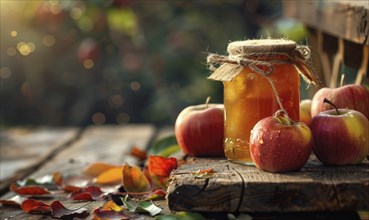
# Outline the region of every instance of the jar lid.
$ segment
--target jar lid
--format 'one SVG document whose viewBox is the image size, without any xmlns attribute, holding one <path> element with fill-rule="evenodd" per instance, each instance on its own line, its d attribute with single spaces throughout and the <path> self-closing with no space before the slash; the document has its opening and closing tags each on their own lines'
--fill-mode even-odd
<svg viewBox="0 0 369 220">
<path fill-rule="evenodd" d="M 295 49 L 297 46 L 295 42 L 291 40 L 283 39 L 257 39 L 253 40 L 237 41 L 232 42 L 228 45 L 227 50 L 230 55 L 238 55 L 248 53 L 253 53 L 284 52 L 288 52 Z"/>
<path fill-rule="evenodd" d="M 318 85 L 320 84 L 319 80 L 307 62 L 310 56 L 310 49 L 306 46 L 298 46 L 294 41 L 285 39 L 259 39 L 255 40 L 236 41 L 229 43 L 227 50 L 229 54 L 228 56 L 213 54 L 208 55 L 207 60 L 209 67 L 213 72 L 209 77 L 209 79 L 223 81 L 232 81 L 234 77 L 241 73 L 244 67 L 247 66 L 255 72 L 259 73 L 265 76 L 267 76 L 273 72 L 273 56 L 280 54 L 285 54 L 289 58 L 284 62 L 293 64 L 306 82 Z M 258 58 L 266 56 L 269 57 L 271 54 L 271 60 L 261 60 Z M 260 66 L 266 67 L 261 69 Z"/>
</svg>

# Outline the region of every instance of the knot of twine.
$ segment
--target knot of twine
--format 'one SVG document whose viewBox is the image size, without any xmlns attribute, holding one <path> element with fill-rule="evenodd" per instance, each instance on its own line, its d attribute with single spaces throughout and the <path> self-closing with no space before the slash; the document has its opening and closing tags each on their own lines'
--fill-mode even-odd
<svg viewBox="0 0 369 220">
<path fill-rule="evenodd" d="M 288 63 L 290 62 L 295 64 L 304 63 L 310 59 L 311 51 L 307 46 L 297 46 L 293 51 L 289 52 L 271 52 L 251 53 L 247 53 L 242 54 L 225 56 L 217 54 L 209 54 L 207 58 L 207 62 L 211 71 L 215 71 L 218 69 L 217 66 L 227 63 L 230 64 L 235 64 L 243 67 L 247 66 L 254 71 L 265 76 L 269 76 L 274 70 L 273 64 L 278 63 Z M 275 55 L 282 55 L 288 58 L 287 60 L 273 59 L 266 61 L 260 60 L 259 61 L 260 57 L 264 58 L 277 56 Z"/>
</svg>

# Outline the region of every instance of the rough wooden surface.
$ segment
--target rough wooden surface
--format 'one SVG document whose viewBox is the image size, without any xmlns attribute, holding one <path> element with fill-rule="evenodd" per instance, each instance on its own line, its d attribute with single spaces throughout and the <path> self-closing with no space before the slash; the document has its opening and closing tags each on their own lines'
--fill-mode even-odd
<svg viewBox="0 0 369 220">
<path fill-rule="evenodd" d="M 144 150 L 154 134 L 155 130 L 153 126 L 146 125 L 126 126 L 113 126 L 94 126 L 86 128 L 79 139 L 74 142 L 73 145 L 60 152 L 56 157 L 49 161 L 37 171 L 32 174 L 33 178 L 57 171 L 70 174 L 80 173 L 82 168 L 86 166 L 87 164 L 99 161 L 114 164 L 122 164 L 126 162 L 133 164 L 137 164 L 137 159 L 129 155 L 130 150 L 135 146 Z"/>
<path fill-rule="evenodd" d="M 248 169 L 243 166 L 230 163 L 224 160 L 196 159 L 180 167 L 173 177 L 174 180 L 170 187 L 173 193 L 173 186 L 177 186 L 182 189 L 178 193 L 177 197 L 169 196 L 170 207 L 183 208 L 193 211 L 206 211 L 200 213 L 208 219 L 227 219 L 229 213 L 246 209 L 248 200 L 265 199 L 273 193 L 265 187 L 260 194 L 251 194 L 240 197 L 240 192 L 246 192 L 263 180 L 267 180 L 273 183 L 274 179 L 281 180 L 291 179 L 291 183 L 283 184 L 276 184 L 275 196 L 271 203 L 273 209 L 273 204 L 282 204 L 283 210 L 288 210 L 288 203 L 279 202 L 284 201 L 296 201 L 300 192 L 300 188 L 296 188 L 291 192 L 289 185 L 292 184 L 294 173 L 273 175 L 266 177 L 261 177 L 263 173 L 254 168 Z M 126 126 L 94 126 L 84 129 L 81 133 L 77 132 L 77 136 L 64 144 L 51 154 L 38 166 L 28 170 L 28 177 L 40 177 L 58 171 L 65 175 L 81 175 L 81 170 L 86 164 L 98 161 L 120 164 L 126 162 L 137 163 L 136 159 L 128 155 L 133 146 L 145 148 L 156 139 L 174 133 L 171 129 L 156 130 L 152 125 L 128 125 Z M 259 213 L 254 210 L 250 213 L 241 215 L 255 219 L 302 219 L 324 219 L 358 219 L 358 212 L 304 212 L 282 213 L 270 212 L 271 209 L 264 213 Z M 303 182 L 310 178 L 317 178 L 328 175 L 332 181 L 342 182 L 347 181 L 347 185 L 337 185 L 334 190 L 323 192 L 326 194 L 356 189 L 355 181 L 350 181 L 357 178 L 363 174 L 359 172 L 352 172 L 353 167 L 342 167 L 343 174 L 338 174 L 333 170 L 327 170 L 322 173 L 317 173 L 307 166 L 303 172 L 307 173 L 297 182 Z M 25 214 L 20 208 L 6 205 L 0 208 L 0 219 L 24 219 L 28 220 L 51 219 L 49 215 Z M 49 199 L 43 198 L 42 200 L 47 203 L 53 200 L 59 200 L 68 208 L 72 209 L 82 207 L 86 207 L 90 211 L 97 207 L 102 205 L 103 201 L 83 202 L 74 202 L 67 198 L 67 194 L 60 193 Z M 45 141 L 50 146 L 61 141 L 64 136 L 60 136 L 64 130 L 55 128 L 41 129 L 44 134 L 39 136 L 39 142 L 33 146 L 43 145 Z M 24 146 L 31 146 L 33 133 L 36 137 L 39 129 L 20 129 L 19 134 L 11 138 L 18 144 L 18 139 L 23 139 Z M 215 168 L 215 175 L 208 179 L 194 179 L 190 172 L 211 167 Z M 339 198 L 341 203 L 358 203 L 356 194 L 342 195 L 343 198 L 330 196 L 335 199 Z M 163 200 L 154 203 L 163 209 L 162 214 L 170 214 L 167 201 Z M 4 134 L 2 130 L 1 137 L 9 143 L 11 131 Z M 138 219 L 152 219 L 149 215 L 139 214 Z M 8 191 L 1 199 L 11 198 L 14 194 Z M 254 177 L 254 181 L 245 182 L 245 176 Z M 219 207 L 230 208 L 221 213 L 217 212 Z M 54 134 L 52 139 L 46 137 L 47 133 Z M 367 196 L 365 191 L 360 194 L 365 200 Z M 21 147 L 18 151 L 19 156 L 23 156 Z M 368 163 L 363 168 L 367 174 Z M 206 203 L 202 208 L 198 208 L 202 203 Z M 10 154 L 1 155 L 10 158 Z M 24 134 L 30 134 L 26 139 Z M 37 157 L 38 153 L 32 156 Z M 284 196 L 289 199 L 284 200 Z M 258 206 L 263 205 L 259 202 Z"/>
<path fill-rule="evenodd" d="M 312 158 L 304 168 L 299 172 L 275 174 L 262 171 L 252 166 L 246 166 L 235 164 L 223 159 L 212 160 L 204 159 L 194 159 L 181 167 L 173 173 L 171 183 L 168 189 L 168 205 L 171 210 L 183 210 L 219 212 L 225 211 L 232 212 L 296 212 L 354 210 L 369 210 L 369 161 L 366 160 L 363 164 L 356 166 L 328 167 L 322 165 Z M 215 172 L 210 178 L 196 178 L 192 173 L 198 170 L 208 169 L 213 167 Z"/>
<path fill-rule="evenodd" d="M 67 145 L 55 155 L 46 162 L 38 169 L 30 173 L 29 177 L 41 177 L 57 171 L 64 175 L 76 175 L 81 176 L 82 169 L 89 163 L 100 161 L 111 163 L 122 164 L 125 162 L 132 164 L 138 163 L 137 159 L 129 155 L 129 153 L 133 146 L 143 149 L 145 149 L 155 134 L 155 128 L 150 125 L 132 125 L 128 126 L 94 126 L 86 128 L 76 140 Z M 0 207 L 0 219 L 16 220 L 21 219 L 33 220 L 40 219 L 53 219 L 49 216 L 41 215 L 30 215 L 23 212 L 20 208 L 9 206 Z M 102 201 L 86 202 L 78 202 L 67 200 L 67 193 L 58 194 L 53 198 L 42 200 L 47 203 L 57 199 L 63 203 L 66 207 L 71 209 L 84 207 L 91 211 L 98 206 L 102 205 Z M 15 194 L 10 192 L 1 197 L 3 199 L 11 198 Z M 54 142 L 58 142 L 58 138 L 54 138 Z M 145 219 L 145 215 L 141 218 Z"/>
<path fill-rule="evenodd" d="M 75 128 L 55 128 L 53 129 L 40 127 L 42 128 L 15 128 L 3 131 L 0 134 L 0 192 L 6 190 L 10 182 L 23 177 L 31 172 L 67 145 L 74 141 L 78 137 L 79 129 Z"/>
<path fill-rule="evenodd" d="M 348 0 L 335 1 L 329 0 L 322 1 L 310 0 L 297 1 L 283 0 L 283 7 L 284 15 L 298 20 L 313 28 L 356 43 L 369 45 L 369 4 L 367 0 L 356 0 L 352 1 Z"/>
</svg>

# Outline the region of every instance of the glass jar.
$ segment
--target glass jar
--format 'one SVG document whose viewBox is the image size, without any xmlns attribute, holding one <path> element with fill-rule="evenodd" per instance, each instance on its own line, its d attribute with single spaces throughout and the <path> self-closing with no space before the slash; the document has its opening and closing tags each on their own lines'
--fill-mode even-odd
<svg viewBox="0 0 369 220">
<path fill-rule="evenodd" d="M 224 146 L 225 154 L 228 159 L 234 162 L 245 164 L 252 164 L 249 148 L 249 143 L 250 133 L 255 124 L 260 120 L 266 117 L 271 116 L 280 108 L 275 93 L 272 88 L 271 81 L 274 86 L 282 105 L 287 112 L 290 118 L 294 120 L 299 120 L 300 84 L 300 80 L 299 73 L 294 64 L 290 62 L 291 58 L 296 47 L 296 43 L 289 40 L 257 40 L 237 41 L 229 44 L 227 50 L 229 54 L 229 62 L 223 64 L 209 78 L 223 81 L 224 89 L 224 103 L 225 113 Z"/>
</svg>

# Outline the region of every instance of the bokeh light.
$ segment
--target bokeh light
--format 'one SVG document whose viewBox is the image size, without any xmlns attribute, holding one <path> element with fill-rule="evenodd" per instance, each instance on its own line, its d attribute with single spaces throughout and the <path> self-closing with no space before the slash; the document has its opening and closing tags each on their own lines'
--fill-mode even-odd
<svg viewBox="0 0 369 220">
<path fill-rule="evenodd" d="M 54 13 L 52 14 L 57 14 L 61 13 L 63 9 L 59 3 L 59 1 L 57 0 L 49 0 L 50 8 L 50 12 Z"/>
<path fill-rule="evenodd" d="M 11 31 L 11 35 L 12 37 L 16 37 L 18 33 L 16 32 L 18 31 Z"/>
<path fill-rule="evenodd" d="M 105 123 L 106 119 L 105 115 L 103 113 L 99 112 L 95 113 L 94 113 L 92 117 L 92 122 L 96 125 L 101 125 Z"/>
<path fill-rule="evenodd" d="M 222 84 L 208 80 L 209 72 L 206 66 L 206 51 L 221 53 L 225 52 L 228 42 L 247 38 L 260 38 L 257 34 L 264 21 L 270 26 L 279 16 L 279 1 L 253 1 L 253 5 L 258 16 L 249 15 L 250 10 L 244 10 L 250 2 L 245 0 L 223 1 L 172 1 L 158 0 L 153 4 L 129 0 L 26 0 L 0 0 L 1 52 L 0 79 L 4 81 L 0 97 L 2 101 L 1 114 L 3 114 L 7 125 L 48 123 L 56 126 L 100 124 L 152 123 L 159 126 L 173 124 L 179 111 L 187 106 L 202 103 L 207 96 L 212 96 L 213 102 L 222 102 Z M 269 12 L 276 12 L 271 19 Z M 228 15 L 219 19 L 226 11 Z M 249 21 L 257 17 L 261 19 Z"/>
<path fill-rule="evenodd" d="M 94 64 L 94 63 L 91 59 L 87 59 L 83 61 L 83 65 L 86 69 L 90 69 L 93 68 Z"/>
<path fill-rule="evenodd" d="M 8 47 L 7 50 L 7 55 L 10 56 L 15 56 L 17 52 L 16 48 L 14 47 Z"/>
<path fill-rule="evenodd" d="M 141 85 L 138 81 L 134 81 L 130 83 L 130 86 L 131 90 L 135 91 L 139 91 L 141 87 Z"/>
<path fill-rule="evenodd" d="M 10 68 L 6 67 L 2 67 L 0 70 L 0 78 L 3 79 L 9 79 L 12 75 L 12 70 L 11 72 Z"/>
<path fill-rule="evenodd" d="M 71 9 L 70 14 L 71 18 L 75 19 L 76 20 L 80 18 L 81 18 L 81 17 L 83 14 L 83 12 L 81 8 L 79 8 L 75 7 Z"/>
<path fill-rule="evenodd" d="M 55 42 L 55 37 L 52 35 L 45 35 L 42 40 L 42 42 L 46 47 L 50 47 L 54 46 Z"/>
<path fill-rule="evenodd" d="M 120 95 L 112 95 L 110 98 L 110 104 L 114 107 L 120 107 L 123 103 L 123 97 Z"/>
<path fill-rule="evenodd" d="M 20 42 L 17 44 L 17 48 L 18 50 L 21 55 L 26 56 L 35 51 L 36 47 L 36 45 L 32 42 L 27 42 L 29 43 L 24 42 Z"/>
</svg>

